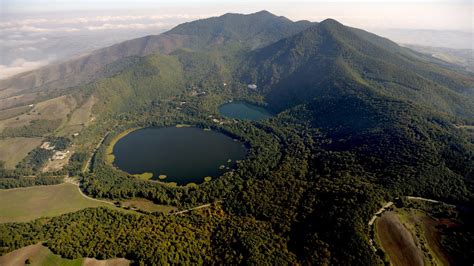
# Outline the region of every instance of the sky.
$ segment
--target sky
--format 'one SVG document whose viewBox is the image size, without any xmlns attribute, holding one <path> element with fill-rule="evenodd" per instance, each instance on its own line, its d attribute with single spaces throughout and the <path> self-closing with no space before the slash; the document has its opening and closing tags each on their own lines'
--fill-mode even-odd
<svg viewBox="0 0 474 266">
<path fill-rule="evenodd" d="M 317 21 L 330 17 L 352 26 L 367 28 L 379 27 L 386 28 L 447 29 L 468 31 L 473 29 L 473 5 L 472 0 L 292 0 L 260 1 L 238 0 L 133 0 L 126 1 L 122 0 L 1 0 L 1 13 L 6 14 L 14 13 L 18 14 L 62 13 L 84 12 L 139 13 L 177 15 L 216 15 L 228 12 L 238 12 L 248 13 L 265 9 L 276 14 L 286 16 L 294 20 L 305 19 Z"/>
<path fill-rule="evenodd" d="M 256 1 L 244 0 L 66 0 L 0 0 L 0 79 L 48 64 L 64 60 L 122 41 L 152 34 L 158 34 L 183 22 L 220 15 L 230 12 L 246 14 L 264 10 L 295 20 L 321 21 L 327 18 L 333 18 L 346 25 L 365 29 L 402 43 L 410 43 L 457 48 L 472 48 L 473 40 L 473 0 L 273 0 Z M 426 30 L 420 33 L 419 29 Z"/>
</svg>

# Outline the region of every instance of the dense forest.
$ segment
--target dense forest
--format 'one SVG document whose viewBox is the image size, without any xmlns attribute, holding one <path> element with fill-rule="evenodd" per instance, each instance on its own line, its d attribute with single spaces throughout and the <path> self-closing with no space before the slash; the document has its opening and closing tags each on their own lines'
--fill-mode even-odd
<svg viewBox="0 0 474 266">
<path fill-rule="evenodd" d="M 470 132 L 455 125 L 472 123 L 472 100 L 465 91 L 474 84 L 474 76 L 443 68 L 434 61 L 379 37 L 329 21 L 285 26 L 289 21 L 278 19 L 281 37 L 270 28 L 251 49 L 235 40 L 244 39 L 241 31 L 230 26 L 243 22 L 231 16 L 217 18 L 232 21 L 224 23 L 214 21 L 185 24 L 175 29 L 175 34 L 198 32 L 203 35 L 198 48 L 177 50 L 172 53 L 129 58 L 108 66 L 107 76 L 78 88 L 88 95 L 92 93 L 98 100 L 92 111 L 97 115 L 97 123 L 84 129 L 78 137 L 72 140 L 77 149 L 65 170 L 59 174 L 79 175 L 81 189 L 91 197 L 119 200 L 138 197 L 151 200 L 156 203 L 186 208 L 208 203 L 219 203 L 199 214 L 173 215 L 154 214 L 144 215 L 125 214 L 107 209 L 88 209 L 65 215 L 28 222 L 0 225 L 0 245 L 3 253 L 41 240 L 55 253 L 68 258 L 87 257 L 105 258 L 124 257 L 143 264 L 183 263 L 210 264 L 304 264 L 373 265 L 382 263 L 381 257 L 370 248 L 367 222 L 383 203 L 403 195 L 422 196 L 472 208 L 474 200 L 474 146 Z M 117 169 L 107 159 L 109 146 L 120 133 L 130 128 L 174 126 L 178 124 L 189 124 L 222 132 L 240 140 L 250 147 L 248 157 L 220 177 L 196 186 L 173 186 L 153 180 L 146 181 Z M 273 118 L 257 122 L 237 121 L 219 116 L 217 107 L 228 100 L 243 100 L 264 105 L 278 114 Z M 0 179 L 1 188 L 55 183 L 58 179 L 29 179 L 21 176 L 17 170 L 16 175 Z M 49 154 L 35 148 L 19 166 L 26 173 L 37 172 Z M 213 42 L 216 32 L 225 33 L 226 41 L 223 48 L 214 42 L 209 50 L 201 47 L 202 43 Z M 260 13 L 264 18 L 252 22 L 264 27 L 273 14 Z M 72 143 L 65 139 L 51 139 L 64 149 Z M 261 90 L 248 90 L 247 83 L 264 84 Z M 218 117 L 223 124 L 213 123 L 209 116 Z M 25 135 L 26 128 L 8 134 Z M 474 228 L 468 226 L 465 234 L 472 235 Z"/>
</svg>

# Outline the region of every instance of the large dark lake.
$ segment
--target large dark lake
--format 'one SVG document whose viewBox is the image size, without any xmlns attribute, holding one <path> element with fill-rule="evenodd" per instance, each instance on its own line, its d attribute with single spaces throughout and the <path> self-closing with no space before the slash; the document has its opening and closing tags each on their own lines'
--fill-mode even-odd
<svg viewBox="0 0 474 266">
<path fill-rule="evenodd" d="M 244 120 L 249 120 L 256 121 L 270 118 L 274 115 L 266 109 L 262 107 L 251 104 L 246 102 L 238 101 L 233 101 L 235 102 L 226 103 L 219 106 L 219 111 L 220 115 L 227 117 Z"/>
<path fill-rule="evenodd" d="M 157 179 L 161 175 L 168 176 L 162 182 L 175 182 L 181 186 L 190 182 L 201 183 L 206 176 L 217 177 L 234 165 L 236 161 L 246 158 L 247 148 L 241 143 L 224 134 L 213 131 L 206 131 L 199 128 L 190 127 L 184 128 L 168 127 L 166 128 L 144 128 L 132 132 L 117 141 L 113 149 L 113 153 L 115 157 L 114 165 L 122 170 L 132 174 L 153 173 L 153 179 Z"/>
</svg>

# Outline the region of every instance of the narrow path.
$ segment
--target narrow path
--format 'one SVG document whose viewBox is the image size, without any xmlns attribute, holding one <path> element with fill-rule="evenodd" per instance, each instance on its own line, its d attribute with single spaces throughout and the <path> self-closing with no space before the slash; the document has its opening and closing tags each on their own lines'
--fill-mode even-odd
<svg viewBox="0 0 474 266">
<path fill-rule="evenodd" d="M 393 202 L 389 202 L 387 203 L 374 214 L 368 224 L 370 226 L 374 223 L 377 218 L 379 214 L 381 214 L 388 208 L 393 205 Z"/>
<path fill-rule="evenodd" d="M 94 150 L 91 154 L 91 155 L 85 165 L 82 172 L 85 173 L 85 172 L 89 172 L 91 171 L 91 167 L 92 159 L 101 145 L 102 145 L 106 138 L 109 134 L 111 132 L 107 132 L 104 136 L 98 143 L 94 149 Z"/>
<path fill-rule="evenodd" d="M 211 203 L 200 205 L 196 207 L 191 208 L 184 210 L 172 213 L 170 213 L 170 215 L 174 215 L 186 213 L 194 210 L 210 207 L 214 204 L 216 203 L 220 203 L 222 201 L 217 201 L 213 203 Z"/>
<path fill-rule="evenodd" d="M 371 219 L 368 223 L 369 227 L 370 235 L 373 235 L 375 239 L 375 230 L 373 225 L 378 217 L 385 211 L 394 204 L 392 203 L 394 202 L 388 202 L 374 214 Z M 375 240 L 370 237 L 369 238 L 369 243 L 374 252 L 378 251 L 375 243 Z"/>
</svg>

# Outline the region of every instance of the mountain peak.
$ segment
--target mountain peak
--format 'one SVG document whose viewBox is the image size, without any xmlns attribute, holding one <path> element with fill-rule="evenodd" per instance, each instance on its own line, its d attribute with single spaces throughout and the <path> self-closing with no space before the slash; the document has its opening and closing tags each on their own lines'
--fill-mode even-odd
<svg viewBox="0 0 474 266">
<path fill-rule="evenodd" d="M 330 18 L 328 18 L 320 22 L 320 25 L 333 26 L 343 26 L 343 24 L 334 19 Z"/>
<path fill-rule="evenodd" d="M 272 16 L 277 17 L 276 15 L 266 10 L 263 10 L 259 11 L 255 13 L 252 14 L 254 15 L 259 15 Z"/>
<path fill-rule="evenodd" d="M 272 18 L 276 18 L 280 17 L 266 10 L 262 10 L 254 13 L 245 14 L 239 13 L 226 13 L 216 18 L 236 17 L 235 16 L 244 18 L 247 17 L 261 17 Z"/>
</svg>

